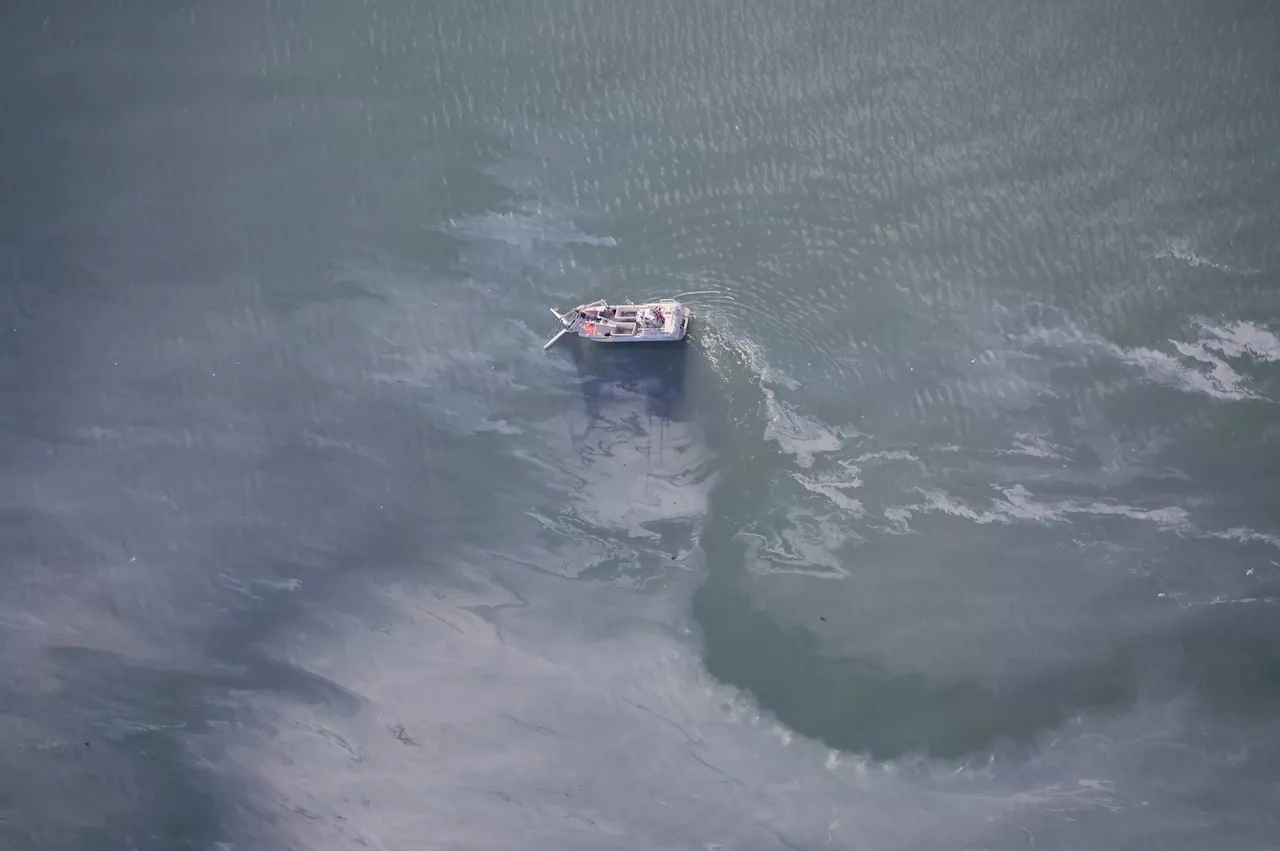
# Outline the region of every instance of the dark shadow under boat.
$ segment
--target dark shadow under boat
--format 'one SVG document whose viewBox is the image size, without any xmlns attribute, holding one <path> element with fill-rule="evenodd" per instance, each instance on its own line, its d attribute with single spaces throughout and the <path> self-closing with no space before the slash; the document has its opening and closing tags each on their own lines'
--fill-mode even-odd
<svg viewBox="0 0 1280 851">
<path fill-rule="evenodd" d="M 608 409 L 627 399 L 641 398 L 649 415 L 669 421 L 686 422 L 691 418 L 686 393 L 689 350 L 686 341 L 614 344 L 603 344 L 575 337 L 565 341 L 578 372 L 579 383 L 588 414 L 594 419 L 611 419 Z"/>
</svg>

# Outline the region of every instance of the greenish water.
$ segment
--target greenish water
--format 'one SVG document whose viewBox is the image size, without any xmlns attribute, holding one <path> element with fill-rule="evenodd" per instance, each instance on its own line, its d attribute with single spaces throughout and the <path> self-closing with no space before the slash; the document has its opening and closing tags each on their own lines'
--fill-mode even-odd
<svg viewBox="0 0 1280 851">
<path fill-rule="evenodd" d="M 1082 848 L 1260 849 L 1275 832 L 1277 640 L 1277 242 L 1277 15 L 1266 4 L 1035 2 L 781 3 L 368 2 L 329 6 L 283 2 L 16 6 L 0 14 L 10 104 L 0 208 L 0 343 L 4 664 L 0 833 L 7 848 Z M 625 352 L 565 341 L 544 354 L 552 305 L 679 295 L 696 314 L 686 346 Z"/>
</svg>

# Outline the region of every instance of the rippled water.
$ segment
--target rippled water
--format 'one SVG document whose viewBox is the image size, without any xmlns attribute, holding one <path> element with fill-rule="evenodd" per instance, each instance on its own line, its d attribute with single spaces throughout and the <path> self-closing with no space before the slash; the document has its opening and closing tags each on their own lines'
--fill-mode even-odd
<svg viewBox="0 0 1280 851">
<path fill-rule="evenodd" d="M 0 14 L 9 101 L 0 214 L 3 548 L 0 830 L 6 848 L 1110 848 L 1263 849 L 1277 833 L 1280 553 L 1276 492 L 1280 342 L 1277 259 L 1280 19 L 1267 3 L 799 2 L 236 2 L 13 5 Z M 639 351 L 541 344 L 553 330 L 547 306 L 679 294 L 697 316 L 687 346 Z"/>
</svg>

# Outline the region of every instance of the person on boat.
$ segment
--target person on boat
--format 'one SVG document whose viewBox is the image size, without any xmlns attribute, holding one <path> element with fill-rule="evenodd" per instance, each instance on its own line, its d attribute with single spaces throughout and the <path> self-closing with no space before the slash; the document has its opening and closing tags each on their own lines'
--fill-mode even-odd
<svg viewBox="0 0 1280 851">
<path fill-rule="evenodd" d="M 654 314 L 655 318 L 659 327 L 663 326 L 665 323 L 665 318 L 660 308 L 654 308 Z"/>
</svg>

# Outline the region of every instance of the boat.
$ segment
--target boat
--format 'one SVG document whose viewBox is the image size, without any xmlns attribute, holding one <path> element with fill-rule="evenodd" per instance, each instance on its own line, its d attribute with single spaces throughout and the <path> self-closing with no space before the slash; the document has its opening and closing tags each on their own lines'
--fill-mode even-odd
<svg viewBox="0 0 1280 851">
<path fill-rule="evenodd" d="M 566 334 L 575 333 L 582 338 L 606 344 L 635 343 L 679 342 L 686 336 L 691 316 L 690 311 L 676 299 L 664 299 L 645 303 L 612 305 L 603 299 L 591 303 L 580 305 L 563 313 L 550 309 L 563 328 L 542 347 L 547 349 Z"/>
</svg>

